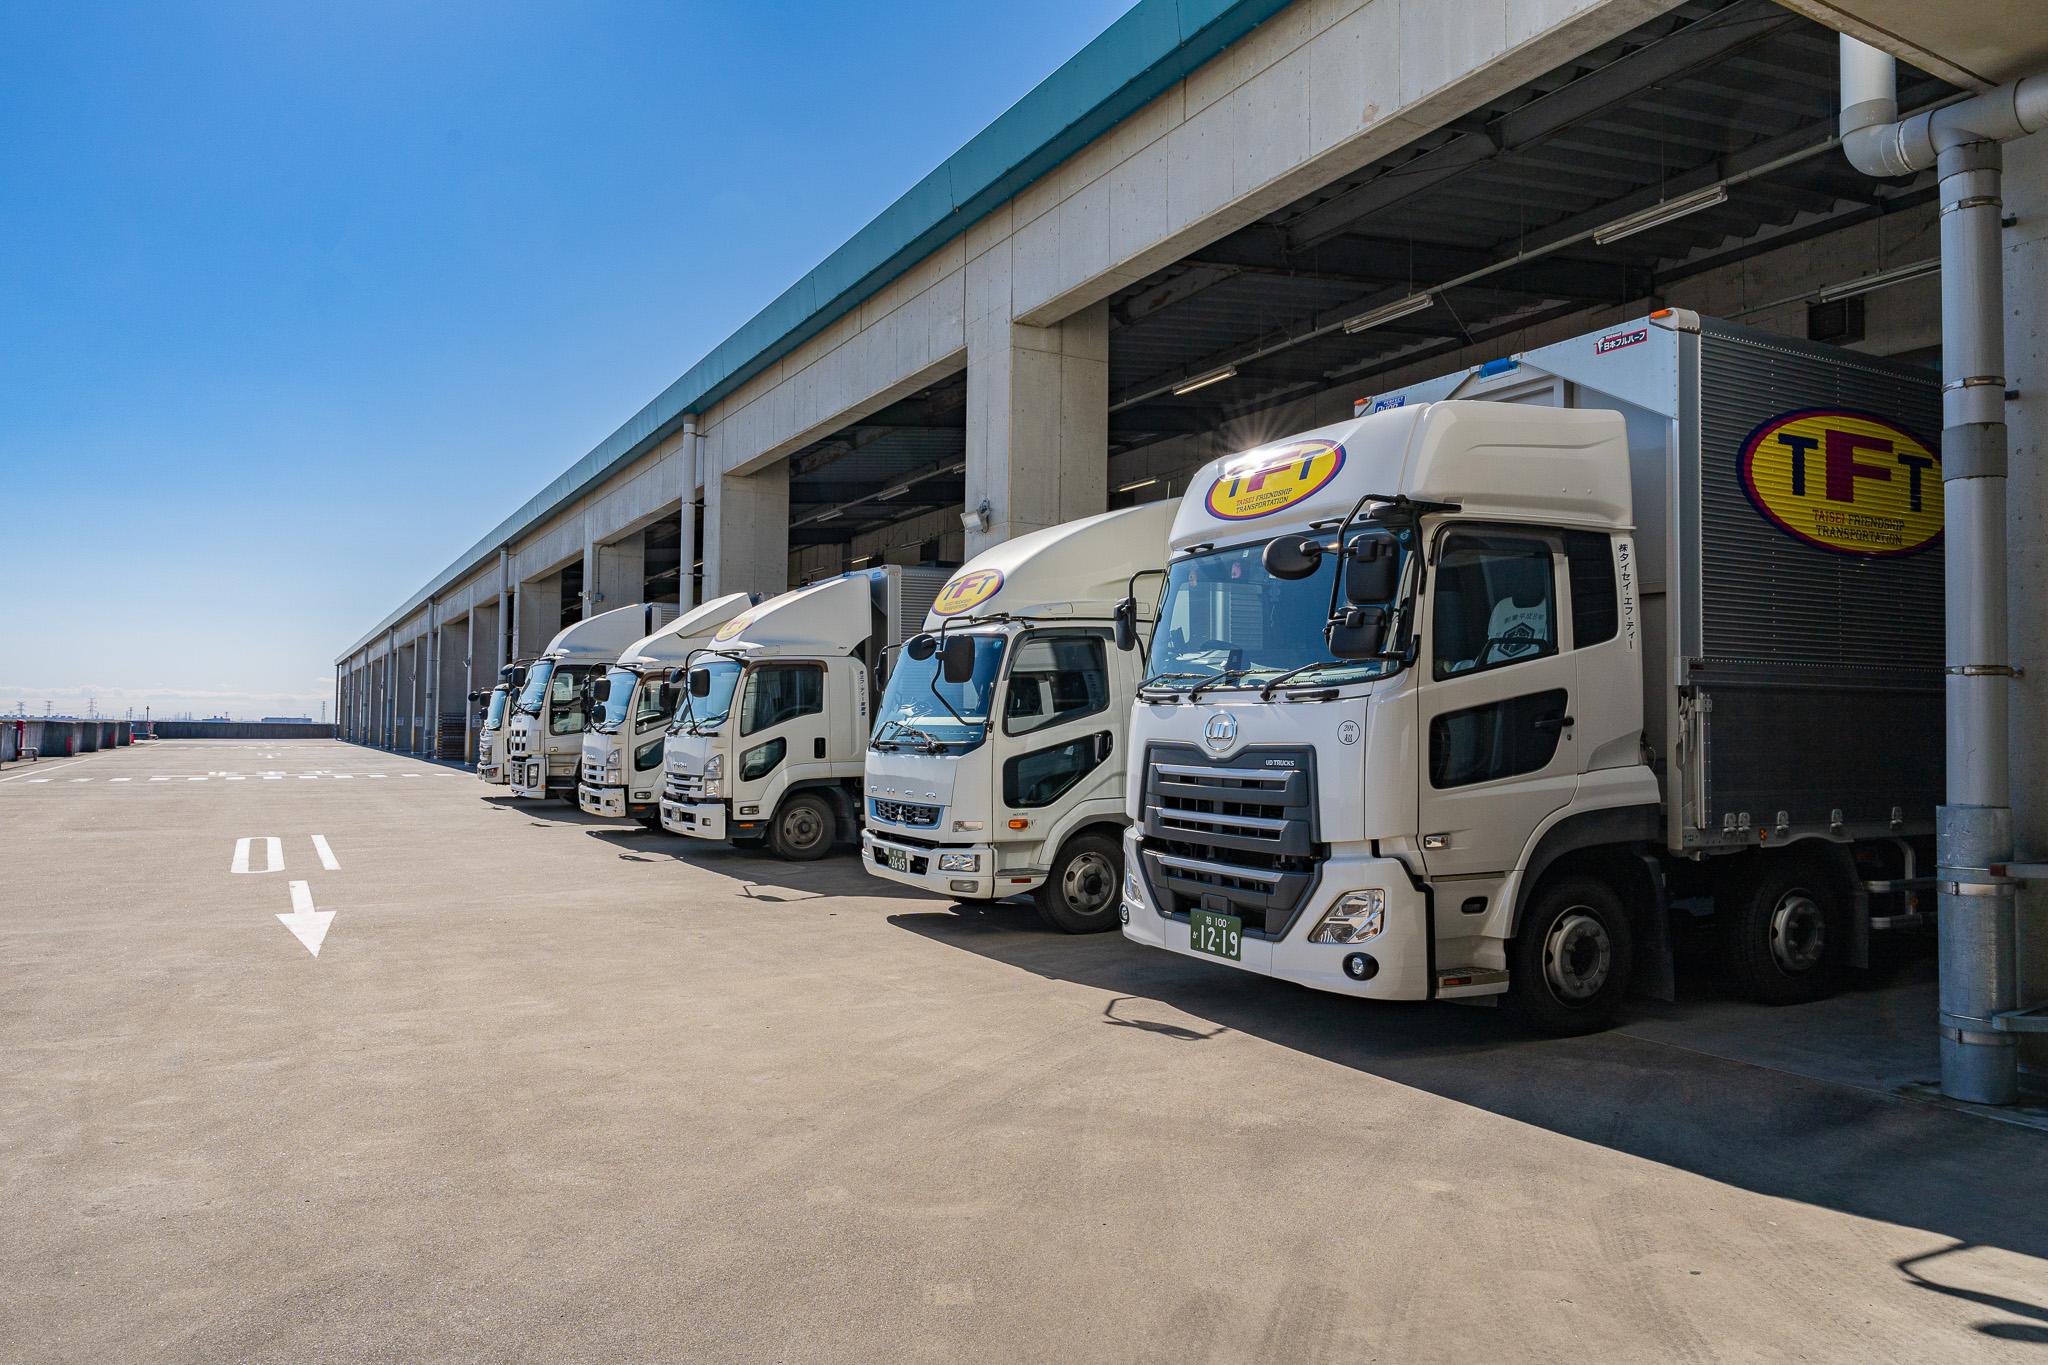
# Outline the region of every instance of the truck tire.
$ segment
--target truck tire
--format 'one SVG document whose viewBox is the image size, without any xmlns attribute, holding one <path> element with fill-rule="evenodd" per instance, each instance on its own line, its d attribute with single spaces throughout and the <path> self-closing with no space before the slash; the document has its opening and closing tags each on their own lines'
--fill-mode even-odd
<svg viewBox="0 0 2048 1365">
<path fill-rule="evenodd" d="M 1759 1004 L 1784 1005 L 1815 1001 L 1832 994 L 1849 944 L 1844 899 L 1834 878 L 1818 859 L 1796 856 L 1762 857 L 1755 872 L 1735 889 L 1721 923 L 1722 959 L 1734 990 Z"/>
<path fill-rule="evenodd" d="M 636 822 L 651 832 L 660 833 L 664 831 L 660 816 L 655 815 L 635 817 Z"/>
<path fill-rule="evenodd" d="M 1082 833 L 1064 843 L 1045 882 L 1032 894 L 1038 914 L 1050 927 L 1072 934 L 1104 932 L 1119 927 L 1120 888 L 1123 874 L 1122 845 L 1098 834 Z"/>
<path fill-rule="evenodd" d="M 809 861 L 825 857 L 832 850 L 837 821 L 836 812 L 826 799 L 812 792 L 799 792 L 787 798 L 776 811 L 770 823 L 767 838 L 770 849 L 777 857 L 791 861 Z"/>
<path fill-rule="evenodd" d="M 1509 947 L 1510 1003 L 1531 1028 L 1551 1036 L 1576 1036 L 1609 1027 L 1627 995 L 1635 952 L 1628 914 L 1617 893 L 1603 881 L 1591 876 L 1573 874 L 1541 887 L 1524 911 L 1521 926 Z"/>
</svg>

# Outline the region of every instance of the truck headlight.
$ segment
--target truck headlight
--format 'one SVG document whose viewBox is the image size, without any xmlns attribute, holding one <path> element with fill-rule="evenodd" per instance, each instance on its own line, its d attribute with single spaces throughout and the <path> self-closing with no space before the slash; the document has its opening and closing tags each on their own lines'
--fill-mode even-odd
<svg viewBox="0 0 2048 1365">
<path fill-rule="evenodd" d="M 714 754 L 706 761 L 702 774 L 703 794 L 708 797 L 722 797 L 723 754 Z"/>
<path fill-rule="evenodd" d="M 1345 895 L 1325 914 L 1309 937 L 1311 943 L 1358 943 L 1374 938 L 1383 931 L 1386 897 L 1385 890 L 1374 888 Z"/>
<path fill-rule="evenodd" d="M 606 755 L 603 765 L 604 769 L 609 772 L 617 772 L 621 765 L 619 752 L 614 750 Z"/>
<path fill-rule="evenodd" d="M 1123 893 L 1123 899 L 1131 904 L 1142 906 L 1144 902 L 1136 867 L 1127 867 Z"/>
<path fill-rule="evenodd" d="M 939 867 L 940 872 L 979 872 L 979 853 L 940 854 Z"/>
</svg>

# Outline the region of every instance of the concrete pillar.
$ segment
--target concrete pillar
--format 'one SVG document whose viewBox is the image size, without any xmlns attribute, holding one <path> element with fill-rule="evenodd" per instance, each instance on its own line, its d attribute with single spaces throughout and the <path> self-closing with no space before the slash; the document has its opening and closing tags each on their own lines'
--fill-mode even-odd
<svg viewBox="0 0 2048 1365">
<path fill-rule="evenodd" d="M 560 630 L 562 605 L 560 573 L 551 573 L 540 578 L 521 582 L 516 593 L 517 617 L 515 640 L 521 657 L 537 657 Z"/>
<path fill-rule="evenodd" d="M 609 543 L 593 543 L 586 548 L 585 590 L 595 595 L 586 597 L 585 616 L 641 602 L 644 598 L 645 576 L 644 533 L 636 532 Z"/>
<path fill-rule="evenodd" d="M 1015 536 L 1107 510 L 1108 381 L 1108 303 L 1096 304 L 1049 328 L 1028 327 L 1010 321 L 1009 252 L 1007 245 L 990 250 L 969 264 L 967 342 L 966 512 L 989 503 L 988 528 L 968 527 L 964 550 L 965 557 Z"/>
<path fill-rule="evenodd" d="M 2048 320 L 2042 309 L 2048 297 L 2048 131 L 2005 143 L 2004 214 L 2018 221 L 2001 233 L 2004 262 L 2005 365 L 2008 391 L 2018 395 L 2004 405 L 2008 434 L 2008 569 L 2010 661 L 2025 674 L 2010 684 L 2011 795 L 2015 854 L 2028 862 L 2048 862 Z M 2020 1005 L 2048 1004 L 2048 886 L 2037 883 L 2018 897 Z M 2022 1087 L 2048 1091 L 2048 1034 L 2022 1034 L 2019 1039 Z"/>
<path fill-rule="evenodd" d="M 705 565 L 704 601 L 736 591 L 775 594 L 788 590 L 788 463 L 781 459 L 762 472 L 750 475 L 706 474 Z"/>
</svg>

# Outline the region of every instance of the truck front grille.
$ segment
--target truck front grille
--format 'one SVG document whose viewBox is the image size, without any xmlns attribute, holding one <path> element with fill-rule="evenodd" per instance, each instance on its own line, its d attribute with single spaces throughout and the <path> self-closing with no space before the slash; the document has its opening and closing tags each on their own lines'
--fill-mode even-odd
<svg viewBox="0 0 2048 1365">
<path fill-rule="evenodd" d="M 703 780 L 701 775 L 670 773 L 664 783 L 664 796 L 671 801 L 695 803 L 703 797 Z"/>
<path fill-rule="evenodd" d="M 529 751 L 527 737 L 523 732 L 514 732 L 507 741 L 509 755 L 515 757 L 526 757 Z"/>
<path fill-rule="evenodd" d="M 932 827 L 938 823 L 943 807 L 880 799 L 871 799 L 872 815 L 876 820 L 910 827 Z"/>
<path fill-rule="evenodd" d="M 1246 931 L 1277 939 L 1284 933 L 1315 879 L 1317 863 L 1313 750 L 1252 748 L 1223 761 L 1212 760 L 1188 745 L 1154 745 L 1147 753 L 1141 827 L 1144 872 L 1163 908 L 1172 915 L 1201 907 L 1242 917 Z"/>
</svg>

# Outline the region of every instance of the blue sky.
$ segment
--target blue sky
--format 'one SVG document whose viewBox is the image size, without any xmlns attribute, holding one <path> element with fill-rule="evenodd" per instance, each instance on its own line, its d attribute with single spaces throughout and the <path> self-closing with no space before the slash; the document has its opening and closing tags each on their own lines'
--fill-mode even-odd
<svg viewBox="0 0 2048 1365">
<path fill-rule="evenodd" d="M 1047 0 L 998 7 L 919 0 L 862 4 L 48 4 L 0 0 L 0 618 L 0 710 L 138 709 L 243 715 L 312 713 L 331 691 L 331 658 L 1112 21 L 1129 0 Z"/>
</svg>

